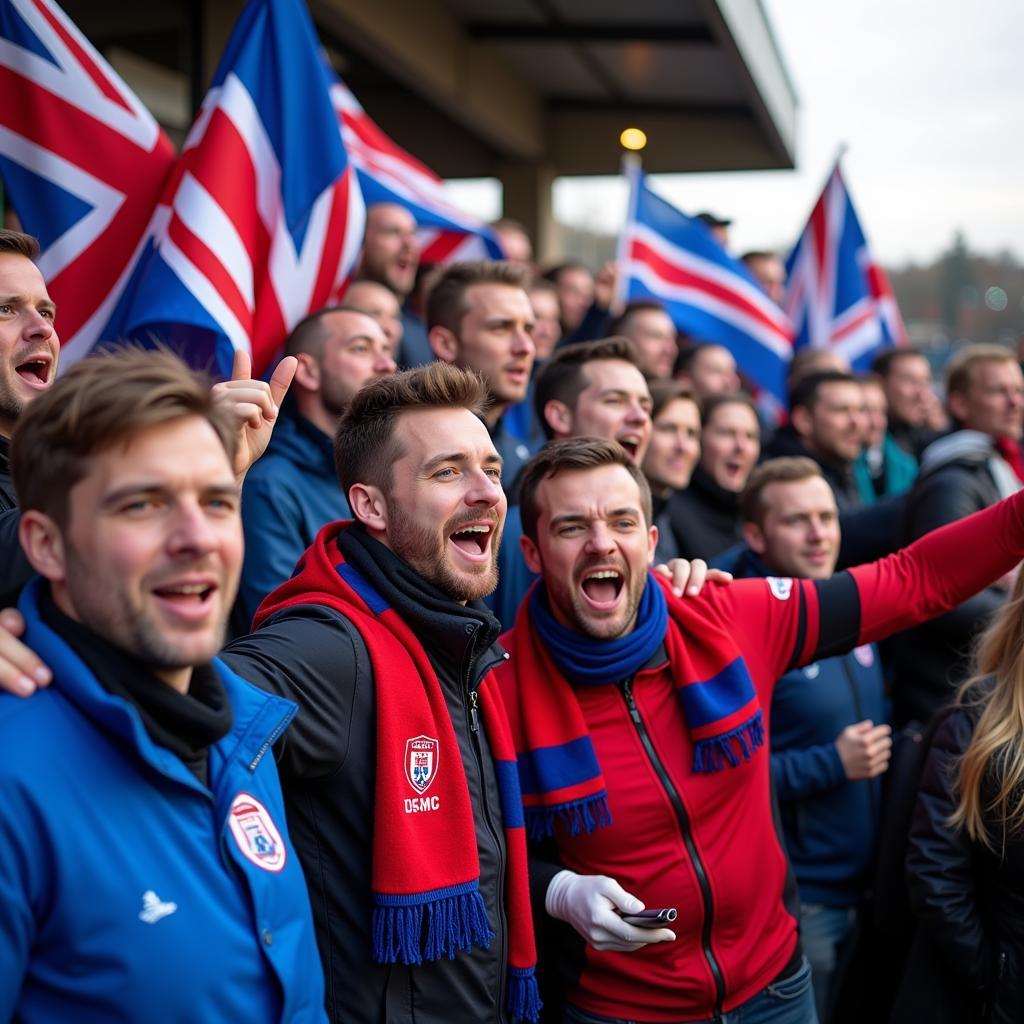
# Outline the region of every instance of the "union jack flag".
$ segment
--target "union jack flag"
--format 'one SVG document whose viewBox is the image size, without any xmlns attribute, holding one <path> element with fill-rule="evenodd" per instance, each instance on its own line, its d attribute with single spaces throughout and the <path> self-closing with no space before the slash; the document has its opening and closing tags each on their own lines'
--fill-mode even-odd
<svg viewBox="0 0 1024 1024">
<path fill-rule="evenodd" d="M 678 328 L 698 342 L 719 343 L 731 351 L 741 371 L 760 388 L 784 402 L 786 368 L 792 353 L 792 330 L 787 318 L 765 293 L 746 267 L 723 250 L 704 223 L 689 217 L 652 192 L 639 168 L 628 168 L 631 189 L 627 220 L 619 245 L 620 296 L 626 301 L 652 299 L 661 302 Z"/>
<path fill-rule="evenodd" d="M 453 260 L 478 259 L 501 259 L 504 255 L 497 237 L 487 226 L 462 212 L 447 199 L 442 178 L 392 141 L 368 115 L 347 86 L 335 77 L 331 90 L 332 99 L 341 123 L 343 139 L 351 160 L 357 171 L 360 187 L 367 206 L 382 202 L 396 203 L 408 209 L 416 220 L 421 248 L 420 258 L 425 263 L 443 263 Z"/>
<path fill-rule="evenodd" d="M 359 253 L 364 225 L 363 202 L 343 146 L 316 35 L 302 0 L 250 0 L 240 17 L 151 224 L 151 238 L 110 330 L 120 336 L 167 342 L 195 364 L 210 366 L 227 376 L 236 348 L 251 351 L 254 374 L 263 374 L 275 360 L 285 336 L 301 317 L 340 298 Z"/>
<path fill-rule="evenodd" d="M 57 308 L 65 358 L 86 352 L 99 340 L 141 249 L 144 233 L 174 160 L 174 149 L 146 109 L 58 6 L 50 0 L 2 0 L 0 8 L 0 177 L 25 230 L 41 239 L 39 266 Z"/>
<path fill-rule="evenodd" d="M 858 370 L 866 370 L 880 347 L 906 344 L 906 333 L 889 281 L 882 267 L 874 261 L 837 162 L 800 238 L 787 260 L 787 290 L 783 305 L 795 328 L 795 347 L 834 347 Z"/>
</svg>

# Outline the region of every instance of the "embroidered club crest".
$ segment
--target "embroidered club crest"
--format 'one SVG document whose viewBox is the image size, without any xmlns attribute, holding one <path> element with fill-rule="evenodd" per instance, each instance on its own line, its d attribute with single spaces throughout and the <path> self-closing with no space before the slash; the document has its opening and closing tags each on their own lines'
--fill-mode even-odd
<svg viewBox="0 0 1024 1024">
<path fill-rule="evenodd" d="M 268 811 L 258 799 L 242 791 L 234 799 L 228 817 L 230 830 L 243 856 L 252 863 L 264 870 L 275 873 L 282 871 L 286 861 L 286 847 Z"/>
<path fill-rule="evenodd" d="M 421 735 L 407 740 L 405 755 L 405 773 L 410 784 L 416 792 L 422 794 L 430 787 L 437 773 L 439 757 L 439 744 L 436 739 Z"/>
<path fill-rule="evenodd" d="M 875 661 L 873 649 L 868 643 L 854 648 L 853 652 L 854 656 L 861 666 L 868 668 L 872 667 Z"/>
<path fill-rule="evenodd" d="M 766 580 L 771 592 L 778 600 L 783 601 L 788 600 L 792 592 L 793 582 L 792 578 L 767 577 Z"/>
</svg>

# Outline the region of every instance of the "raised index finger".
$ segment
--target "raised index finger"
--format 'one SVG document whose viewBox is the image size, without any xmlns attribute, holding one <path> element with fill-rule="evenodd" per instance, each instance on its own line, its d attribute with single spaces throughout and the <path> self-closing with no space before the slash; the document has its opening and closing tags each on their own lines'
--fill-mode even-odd
<svg viewBox="0 0 1024 1024">
<path fill-rule="evenodd" d="M 271 396 L 276 405 L 280 406 L 288 390 L 297 370 L 298 362 L 294 356 L 285 356 L 278 364 L 269 382 Z"/>
<path fill-rule="evenodd" d="M 248 352 L 243 349 L 236 349 L 234 353 L 233 363 L 231 377 L 232 380 L 246 380 L 251 378 L 251 358 Z"/>
</svg>

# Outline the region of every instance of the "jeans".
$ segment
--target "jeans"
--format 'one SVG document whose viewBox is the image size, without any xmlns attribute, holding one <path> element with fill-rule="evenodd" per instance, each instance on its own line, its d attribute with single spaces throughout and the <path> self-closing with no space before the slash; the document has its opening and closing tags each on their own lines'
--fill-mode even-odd
<svg viewBox="0 0 1024 1024">
<path fill-rule="evenodd" d="M 811 965 L 817 1010 L 820 1020 L 827 1020 L 832 981 L 836 970 L 839 948 L 857 920 L 854 908 L 838 908 L 817 904 L 801 904 L 801 918 L 800 925 L 802 946 Z"/>
<path fill-rule="evenodd" d="M 810 962 L 805 958 L 797 971 L 783 980 L 770 984 L 746 1002 L 714 1019 L 705 1019 L 691 1024 L 819 1024 L 815 1006 Z M 563 1024 L 638 1024 L 637 1021 L 619 1018 L 610 1018 L 593 1014 L 568 1005 L 563 1016 Z"/>
</svg>

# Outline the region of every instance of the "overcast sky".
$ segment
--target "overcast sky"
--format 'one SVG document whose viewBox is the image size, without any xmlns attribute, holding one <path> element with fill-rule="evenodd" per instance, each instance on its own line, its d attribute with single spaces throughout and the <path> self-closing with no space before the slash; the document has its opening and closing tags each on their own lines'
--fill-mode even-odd
<svg viewBox="0 0 1024 1024">
<path fill-rule="evenodd" d="M 890 265 L 929 260 L 949 245 L 955 230 L 962 228 L 973 251 L 991 253 L 1007 248 L 1024 259 L 1024 1 L 1016 0 L 876 0 L 763 0 L 799 100 L 797 170 L 658 176 L 652 179 L 656 189 L 686 212 L 709 209 L 734 218 L 733 251 L 765 247 L 789 249 L 802 228 L 840 146 L 845 143 L 844 172 L 868 240 L 879 259 Z M 625 189 L 611 178 L 565 178 L 555 184 L 555 211 L 560 220 L 609 232 L 618 231 L 625 206 Z M 500 199 L 494 183 L 456 185 L 454 196 L 481 216 L 495 217 Z"/>
</svg>

